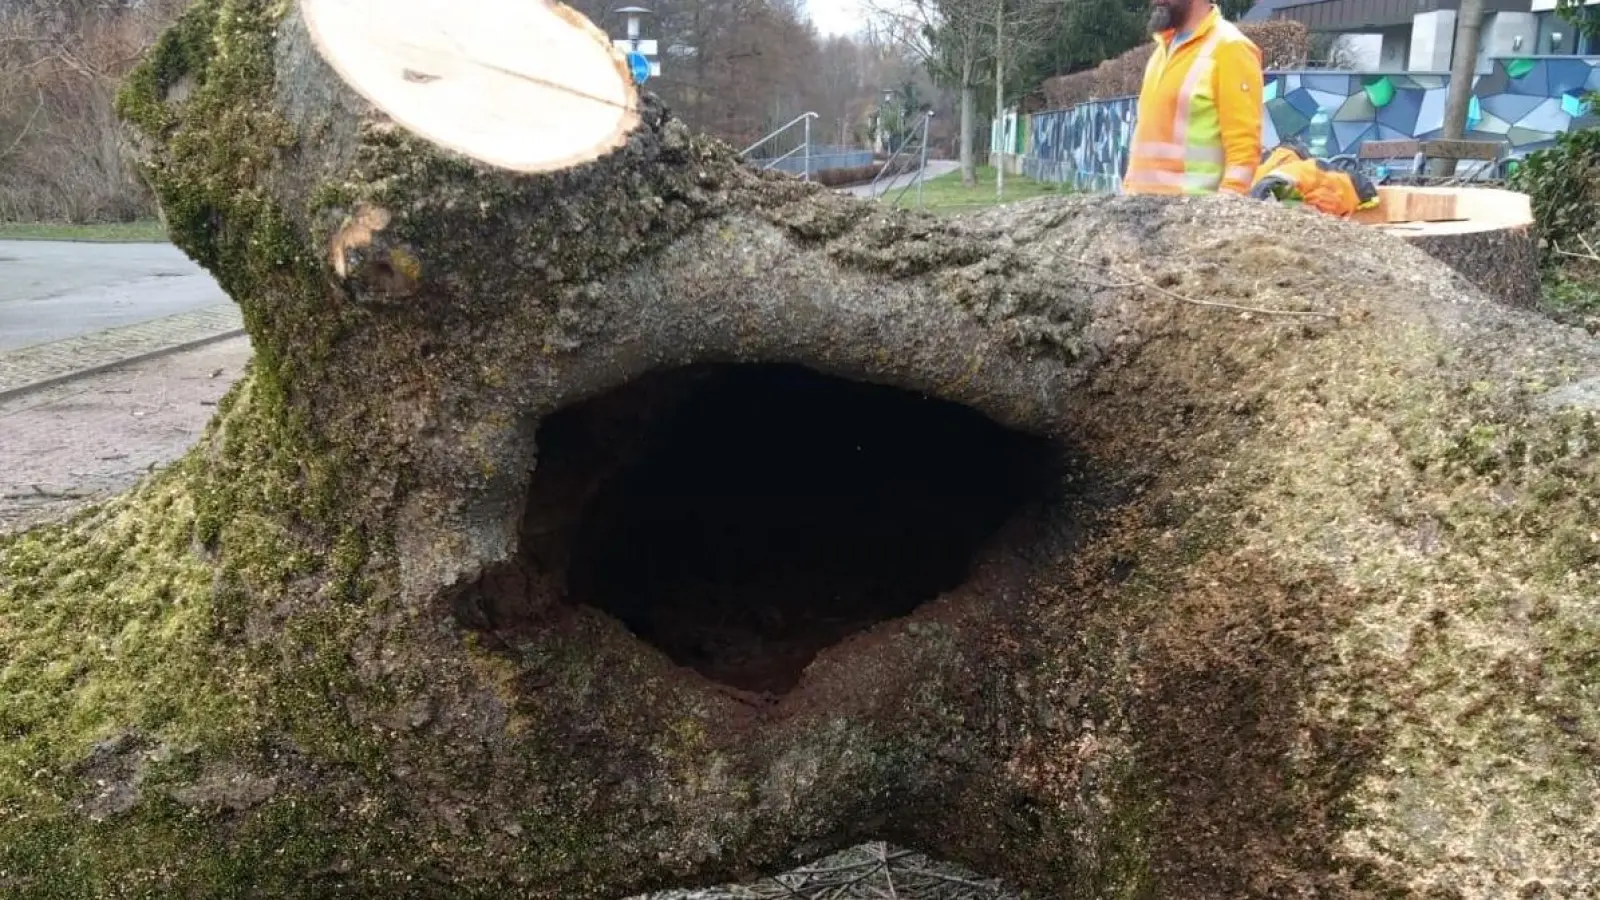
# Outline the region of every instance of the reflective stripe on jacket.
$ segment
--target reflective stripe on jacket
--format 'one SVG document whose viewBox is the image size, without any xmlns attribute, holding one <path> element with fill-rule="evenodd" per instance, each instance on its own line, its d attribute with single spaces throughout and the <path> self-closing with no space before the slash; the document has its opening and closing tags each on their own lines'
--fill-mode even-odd
<svg viewBox="0 0 1600 900">
<path fill-rule="evenodd" d="M 1141 89 L 1124 190 L 1129 193 L 1164 194 L 1229 192 L 1247 194 L 1260 161 L 1263 111 L 1263 79 L 1260 50 L 1214 7 L 1188 37 L 1174 48 L 1172 31 L 1158 34 Z"/>
</svg>

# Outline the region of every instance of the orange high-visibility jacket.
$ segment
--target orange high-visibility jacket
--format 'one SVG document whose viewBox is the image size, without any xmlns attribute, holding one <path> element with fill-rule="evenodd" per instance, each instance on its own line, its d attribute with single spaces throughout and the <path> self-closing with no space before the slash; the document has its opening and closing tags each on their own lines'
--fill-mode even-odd
<svg viewBox="0 0 1600 900">
<path fill-rule="evenodd" d="M 1124 192 L 1145 194 L 1248 193 L 1261 156 L 1263 105 L 1263 78 L 1260 49 L 1214 8 L 1175 48 L 1173 31 L 1161 32 L 1146 69 L 1139 99 Z"/>
</svg>

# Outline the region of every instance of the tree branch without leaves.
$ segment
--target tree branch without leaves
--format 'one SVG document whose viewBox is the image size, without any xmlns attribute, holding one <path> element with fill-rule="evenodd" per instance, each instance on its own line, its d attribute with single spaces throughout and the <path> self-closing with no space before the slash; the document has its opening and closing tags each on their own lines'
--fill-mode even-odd
<svg viewBox="0 0 1600 900">
<path fill-rule="evenodd" d="M 0 159 L 4 159 L 16 151 L 31 131 L 45 105 L 44 95 L 41 89 L 38 94 L 38 100 L 33 111 L 25 124 L 10 144 L 4 151 L 0 151 Z"/>
</svg>

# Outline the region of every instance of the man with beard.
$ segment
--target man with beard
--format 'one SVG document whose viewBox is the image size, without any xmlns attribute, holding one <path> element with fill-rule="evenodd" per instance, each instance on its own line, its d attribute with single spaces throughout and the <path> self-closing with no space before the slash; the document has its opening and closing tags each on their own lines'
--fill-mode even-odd
<svg viewBox="0 0 1600 900">
<path fill-rule="evenodd" d="M 1263 76 L 1260 50 L 1208 0 L 1153 0 L 1150 26 L 1156 40 L 1138 100 L 1137 118 L 1123 190 L 1128 193 L 1167 194 L 1248 193 L 1261 157 L 1263 102 Z"/>
</svg>

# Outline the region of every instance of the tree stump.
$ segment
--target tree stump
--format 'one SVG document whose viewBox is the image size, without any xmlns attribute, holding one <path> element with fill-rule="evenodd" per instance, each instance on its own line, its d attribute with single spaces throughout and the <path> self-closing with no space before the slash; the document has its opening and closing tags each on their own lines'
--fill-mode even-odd
<svg viewBox="0 0 1600 900">
<path fill-rule="evenodd" d="M 1352 218 L 1406 240 L 1443 262 L 1488 295 L 1512 306 L 1531 309 L 1538 307 L 1541 291 L 1538 240 L 1528 195 L 1489 187 L 1380 187 L 1380 207 L 1359 212 Z"/>
<path fill-rule="evenodd" d="M 1592 340 L 1485 298 L 1424 253 L 1364 227 L 1229 198 L 1071 198 L 940 220 L 754 170 L 612 76 L 601 34 L 559 7 L 505 0 L 363 4 L 325 0 L 199 0 L 138 69 L 119 104 L 173 236 L 242 306 L 257 357 L 186 460 L 77 519 L 0 543 L 0 894 L 32 898 L 602 897 L 749 876 L 873 837 L 937 854 L 1051 897 L 1573 897 L 1600 880 L 1596 835 L 1596 446 L 1591 394 L 1568 387 L 1600 370 Z"/>
</svg>

